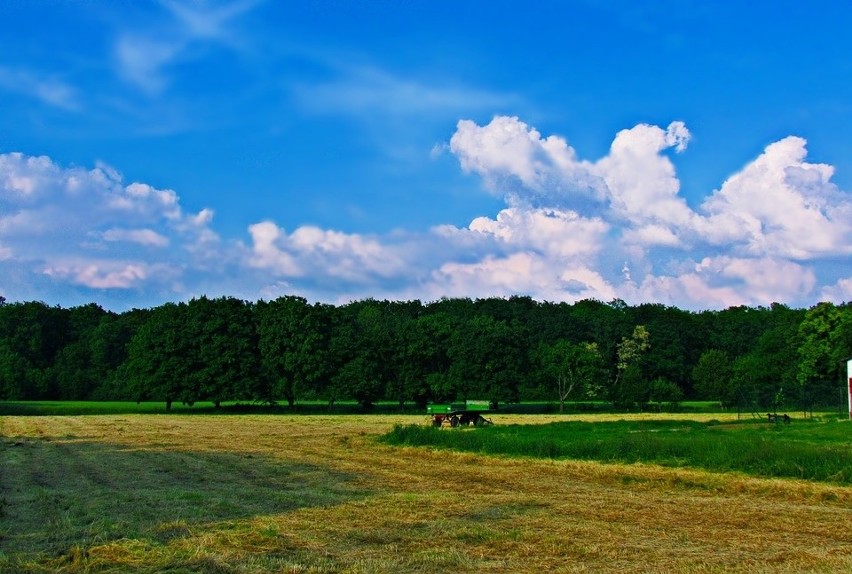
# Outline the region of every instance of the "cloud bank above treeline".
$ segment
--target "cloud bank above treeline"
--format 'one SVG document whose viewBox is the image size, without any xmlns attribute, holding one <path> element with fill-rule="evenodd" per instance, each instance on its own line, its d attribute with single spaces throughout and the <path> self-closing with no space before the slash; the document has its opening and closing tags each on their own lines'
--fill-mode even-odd
<svg viewBox="0 0 852 574">
<path fill-rule="evenodd" d="M 654 302 L 694 309 L 782 303 L 807 306 L 821 300 L 852 300 L 852 195 L 832 184 L 833 166 L 807 162 L 806 140 L 791 136 L 772 143 L 693 206 L 684 197 L 672 157 L 687 152 L 691 135 L 685 123 L 676 121 L 665 127 L 643 124 L 617 132 L 607 154 L 595 160 L 584 159 L 561 135 L 545 135 L 516 117 L 498 116 L 485 126 L 464 119 L 437 153 L 452 154 L 470 177 L 471 193 L 492 193 L 505 203 L 498 213 L 484 214 L 462 227 L 438 221 L 427 232 L 399 229 L 387 234 L 356 234 L 310 225 L 285 230 L 272 218 L 249 225 L 245 237 L 223 237 L 216 229 L 215 206 L 183 206 L 177 191 L 125 180 L 115 167 L 98 164 L 91 168 L 60 165 L 49 157 L 7 152 L 0 157 L 0 293 L 10 300 L 38 300 L 65 305 L 93 301 L 112 307 L 144 306 L 206 294 L 269 299 L 284 294 L 298 294 L 313 300 L 337 302 L 366 298 L 434 300 L 443 297 L 482 297 L 524 295 L 547 301 L 624 300 L 631 304 Z"/>
</svg>

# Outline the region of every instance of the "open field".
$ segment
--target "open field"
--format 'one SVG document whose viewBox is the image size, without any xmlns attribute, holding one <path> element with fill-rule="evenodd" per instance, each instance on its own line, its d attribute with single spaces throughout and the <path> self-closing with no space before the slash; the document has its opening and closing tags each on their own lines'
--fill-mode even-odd
<svg viewBox="0 0 852 574">
<path fill-rule="evenodd" d="M 202 416 L 130 415 L 0 417 L 0 571 L 5 572 L 476 572 L 852 572 L 852 487 L 796 480 L 768 479 L 647 465 L 503 458 L 422 448 L 386 446 L 375 439 L 398 424 L 425 422 L 423 416 Z M 494 422 L 532 424 L 569 419 L 557 416 L 499 415 Z M 640 419 L 644 416 L 586 416 L 570 416 L 570 420 Z M 701 420 L 724 418 L 717 414 L 680 417 Z"/>
</svg>

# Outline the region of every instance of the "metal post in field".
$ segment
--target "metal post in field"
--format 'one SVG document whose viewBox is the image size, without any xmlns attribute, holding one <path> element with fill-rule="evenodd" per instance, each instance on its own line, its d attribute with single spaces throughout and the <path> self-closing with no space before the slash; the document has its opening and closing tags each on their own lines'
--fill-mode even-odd
<svg viewBox="0 0 852 574">
<path fill-rule="evenodd" d="M 847 376 L 848 404 L 849 416 L 852 420 L 852 358 L 847 360 Z"/>
</svg>

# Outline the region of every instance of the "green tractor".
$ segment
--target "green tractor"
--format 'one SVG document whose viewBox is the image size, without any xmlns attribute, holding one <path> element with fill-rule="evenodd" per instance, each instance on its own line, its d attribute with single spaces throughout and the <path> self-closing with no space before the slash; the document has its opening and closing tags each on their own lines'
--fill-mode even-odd
<svg viewBox="0 0 852 574">
<path fill-rule="evenodd" d="M 453 428 L 460 427 L 490 425 L 494 423 L 483 415 L 493 412 L 492 405 L 489 401 L 477 400 L 468 400 L 462 403 L 438 404 L 431 404 L 427 406 L 427 412 L 430 416 L 431 426 L 440 427 L 448 426 Z"/>
</svg>

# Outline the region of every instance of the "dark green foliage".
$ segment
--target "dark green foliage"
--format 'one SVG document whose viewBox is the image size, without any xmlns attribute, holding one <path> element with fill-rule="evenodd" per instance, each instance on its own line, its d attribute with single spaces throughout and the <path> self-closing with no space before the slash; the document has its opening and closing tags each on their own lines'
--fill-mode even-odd
<svg viewBox="0 0 852 574">
<path fill-rule="evenodd" d="M 260 362 L 257 331 L 251 306 L 242 301 L 232 298 L 222 298 L 211 300 L 204 297 L 189 302 L 187 309 L 189 316 L 188 330 L 194 341 L 193 349 L 197 354 L 197 370 L 192 374 L 193 388 L 197 395 L 192 400 L 208 400 L 217 405 L 223 401 L 237 399 L 250 399 L 268 394 L 259 376 Z"/>
<path fill-rule="evenodd" d="M 731 393 L 731 382 L 733 373 L 731 361 L 726 352 L 716 349 L 709 349 L 702 354 L 697 365 L 693 368 L 692 375 L 695 390 L 698 397 L 709 400 L 717 400 L 723 405 L 729 406 L 736 403 L 736 393 Z"/>
<path fill-rule="evenodd" d="M 836 407 L 843 396 L 843 360 L 852 355 L 852 307 L 821 304 L 808 311 L 778 306 L 694 313 L 653 303 L 630 307 L 622 301 L 537 302 L 530 298 L 444 299 L 432 303 L 365 300 L 338 306 L 311 303 L 297 296 L 253 304 L 233 298 L 199 299 L 117 314 L 92 304 L 64 310 L 37 302 L 0 304 L 0 400 L 160 400 L 165 402 L 230 401 L 286 402 L 292 409 L 304 401 L 358 401 L 364 409 L 380 401 L 395 401 L 400 407 L 466 399 L 488 399 L 504 405 L 518 401 L 607 400 L 617 409 L 636 410 L 698 398 L 718 401 L 725 407 L 770 409 L 779 404 Z"/>
<path fill-rule="evenodd" d="M 642 373 L 642 366 L 644 355 L 651 347 L 649 331 L 642 325 L 637 325 L 630 337 L 623 337 L 616 347 L 615 377 L 610 391 L 610 396 L 615 406 L 628 409 L 638 408 L 642 409 L 650 399 L 650 388 Z"/>
<path fill-rule="evenodd" d="M 330 334 L 330 314 L 324 306 L 311 306 L 305 299 L 298 297 L 282 297 L 271 302 L 261 302 L 257 305 L 256 316 L 261 361 L 268 381 L 268 399 L 272 401 L 276 397 L 283 397 L 291 407 L 304 394 L 315 394 L 321 391 L 322 381 L 327 377 L 328 345 Z"/>
<path fill-rule="evenodd" d="M 164 401 L 168 410 L 176 400 L 190 404 L 198 400 L 200 391 L 196 374 L 201 369 L 199 347 L 190 330 L 190 313 L 188 305 L 168 303 L 154 310 L 145 324 L 141 326 L 129 344 L 127 361 L 120 367 L 120 376 L 127 381 L 132 398 L 138 401 L 154 399 Z"/>
<path fill-rule="evenodd" d="M 679 386 L 672 382 L 662 377 L 659 377 L 650 383 L 649 398 L 649 402 L 659 405 L 663 403 L 675 404 L 683 399 L 683 392 Z"/>
<path fill-rule="evenodd" d="M 73 338 L 68 318 L 69 311 L 55 307 L 51 307 L 39 302 L 3 304 L 0 308 L 0 378 L 0 388 L 9 396 L 15 396 L 22 399 L 59 399 L 60 393 L 49 371 L 63 347 Z"/>
<path fill-rule="evenodd" d="M 520 381 L 527 376 L 528 351 L 522 345 L 526 337 L 526 329 L 517 321 L 506 322 L 494 319 L 488 315 L 480 315 L 463 324 L 451 336 L 448 354 L 451 361 L 449 376 L 456 390 L 456 397 L 462 399 L 486 399 L 495 404 L 518 401 Z"/>
<path fill-rule="evenodd" d="M 852 335 L 849 330 L 852 326 L 852 310 L 848 306 L 837 307 L 831 303 L 820 303 L 809 310 L 799 325 L 796 340 L 798 344 L 797 353 L 792 360 L 798 359 L 798 367 L 791 379 L 790 387 L 796 386 L 803 410 L 807 411 L 811 409 L 813 404 L 836 388 L 837 382 L 845 380 L 845 361 L 852 356 Z M 791 372 L 796 366 L 795 362 L 791 367 Z"/>
<path fill-rule="evenodd" d="M 651 335 L 651 344 L 644 354 L 642 365 L 643 376 L 647 381 L 662 378 L 671 382 L 683 390 L 691 390 L 691 371 L 704 349 L 705 336 L 700 327 L 700 322 L 695 314 L 672 307 L 655 304 L 644 304 L 626 311 L 631 318 L 631 325 L 643 325 Z"/>
<path fill-rule="evenodd" d="M 364 408 L 369 408 L 383 396 L 385 387 L 390 381 L 395 380 L 399 363 L 395 341 L 398 331 L 389 303 L 366 300 L 335 310 L 330 348 L 331 360 L 335 366 L 327 396 L 331 405 L 338 398 L 355 398 Z"/>
<path fill-rule="evenodd" d="M 194 299 L 187 304 L 167 304 L 157 308 L 135 334 L 128 345 L 128 357 L 119 370 L 119 376 L 125 380 L 132 399 L 141 401 L 153 399 L 165 401 L 168 409 L 175 400 L 189 405 L 201 400 L 210 400 L 215 404 L 234 399 L 252 399 L 264 394 L 259 376 L 259 358 L 257 336 L 252 309 L 245 302 L 230 298 L 210 299 Z"/>
<path fill-rule="evenodd" d="M 152 311 L 135 309 L 120 315 L 106 314 L 92 334 L 90 341 L 91 363 L 91 379 L 94 385 L 90 397 L 74 397 L 75 399 L 116 400 L 132 398 L 132 394 L 127 385 L 127 380 L 120 376 L 119 369 L 128 357 L 128 345 L 138 330 L 149 318 Z"/>
</svg>

